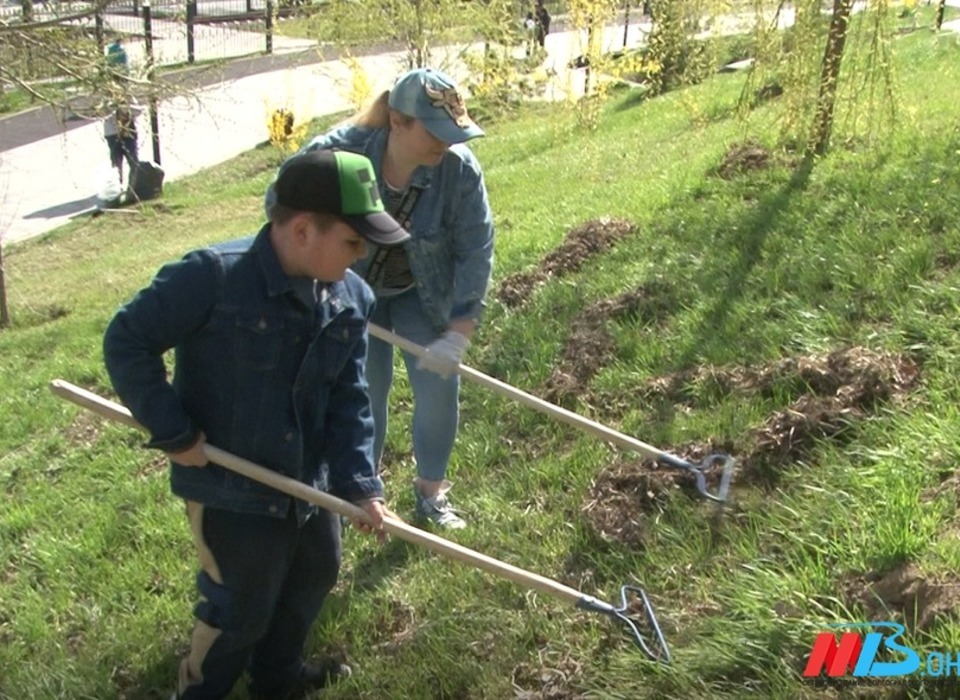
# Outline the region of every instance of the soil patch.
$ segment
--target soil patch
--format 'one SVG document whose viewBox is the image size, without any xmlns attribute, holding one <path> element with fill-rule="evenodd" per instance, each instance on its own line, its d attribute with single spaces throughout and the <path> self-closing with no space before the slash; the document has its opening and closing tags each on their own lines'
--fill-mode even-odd
<svg viewBox="0 0 960 700">
<path fill-rule="evenodd" d="M 593 377 L 605 366 L 615 359 L 617 347 L 612 335 L 606 330 L 606 322 L 610 320 L 650 324 L 663 322 L 679 305 L 678 294 L 674 286 L 661 280 L 656 280 L 644 284 L 612 299 L 605 299 L 593 304 L 575 318 L 561 356 L 560 362 L 546 381 L 543 395 L 546 400 L 562 405 L 570 403 L 585 392 Z"/>
<path fill-rule="evenodd" d="M 867 620 L 889 620 L 892 614 L 914 632 L 931 630 L 939 619 L 955 615 L 960 607 L 960 581 L 950 581 L 923 575 L 915 564 L 907 562 L 885 572 L 872 572 L 854 575 L 844 585 L 847 600 L 852 604 L 860 604 L 867 612 Z"/>
<path fill-rule="evenodd" d="M 870 408 L 879 401 L 886 401 L 912 387 L 918 379 L 919 367 L 913 359 L 905 355 L 882 352 L 857 346 L 835 350 L 829 353 L 787 358 L 757 367 L 696 367 L 650 380 L 640 391 L 646 399 L 661 398 L 677 404 L 696 404 L 698 396 L 722 397 L 734 393 L 754 393 L 773 398 L 778 393 L 810 394 L 842 397 L 845 403 L 863 408 Z"/>
<path fill-rule="evenodd" d="M 742 459 L 740 477 L 769 484 L 775 483 L 783 466 L 804 459 L 817 441 L 823 439 L 845 440 L 853 433 L 850 429 L 882 405 L 901 401 L 919 381 L 919 367 L 912 359 L 900 354 L 881 353 L 858 347 L 834 351 L 828 355 L 803 358 L 795 363 L 778 363 L 810 389 L 784 409 L 774 413 L 751 433 L 749 444 L 754 445 Z"/>
<path fill-rule="evenodd" d="M 645 548 L 647 541 L 646 516 L 660 512 L 673 494 L 679 490 L 692 495 L 697 493 L 694 476 L 688 471 L 662 467 L 652 460 L 623 459 L 600 472 L 591 487 L 581 512 L 594 533 L 602 539 L 622 543 L 635 550 Z M 731 445 L 726 444 L 705 443 L 690 445 L 674 455 L 692 464 L 699 464 L 711 454 L 729 454 Z M 712 464 L 704 470 L 708 491 L 715 494 L 722 474 L 722 466 Z"/>
<path fill-rule="evenodd" d="M 571 687 L 582 674 L 582 666 L 576 659 L 565 655 L 554 659 L 542 653 L 539 663 L 521 664 L 514 668 L 512 678 L 516 700 L 580 700 L 588 697 Z"/>
<path fill-rule="evenodd" d="M 169 459 L 164 453 L 160 452 L 152 455 L 149 460 L 141 464 L 136 472 L 137 478 L 149 478 L 162 473 L 166 472 L 170 465 Z"/>
<path fill-rule="evenodd" d="M 716 169 L 714 174 L 725 180 L 730 180 L 740 175 L 769 167 L 773 160 L 770 151 L 761 145 L 753 142 L 732 145 Z"/>
<path fill-rule="evenodd" d="M 98 440 L 102 432 L 102 426 L 103 420 L 92 413 L 88 411 L 81 411 L 76 416 L 69 426 L 65 429 L 63 435 L 67 442 L 73 447 L 86 448 L 93 446 Z"/>
<path fill-rule="evenodd" d="M 603 539 L 614 540 L 634 549 L 643 548 L 646 543 L 646 514 L 661 510 L 672 492 L 680 489 L 672 473 L 658 468 L 648 468 L 647 463 L 641 460 L 619 462 L 599 473 L 591 488 L 586 502 L 581 510 L 592 530 Z"/>
<path fill-rule="evenodd" d="M 790 358 L 757 368 L 696 368 L 650 382 L 646 397 L 652 394 L 685 403 L 701 392 L 690 387 L 706 381 L 725 393 L 773 393 L 776 386 L 805 391 L 785 409 L 774 412 L 763 423 L 738 439 L 737 444 L 710 442 L 662 449 L 696 465 L 713 453 L 730 454 L 738 459 L 733 484 L 753 483 L 770 486 L 775 483 L 784 466 L 801 460 L 820 439 L 843 439 L 847 431 L 881 405 L 901 400 L 919 381 L 919 367 L 907 356 L 854 347 L 819 355 Z M 581 510 L 586 520 L 602 539 L 619 541 L 632 547 L 643 546 L 646 540 L 646 515 L 658 512 L 677 489 L 696 495 L 693 476 L 684 470 L 663 469 L 651 460 L 621 460 L 599 473 Z M 717 463 L 705 470 L 709 491 L 715 492 L 723 469 Z"/>
<path fill-rule="evenodd" d="M 395 650 L 411 639 L 418 629 L 413 608 L 407 604 L 391 600 L 385 605 L 380 607 L 380 612 L 378 622 L 372 629 L 378 630 L 377 637 L 377 646 L 386 651 L 391 651 Z"/>
<path fill-rule="evenodd" d="M 507 277 L 500 285 L 497 291 L 497 297 L 507 308 L 517 308 L 528 302 L 537 288 L 552 278 L 557 278 L 579 271 L 590 258 L 610 249 L 619 241 L 634 232 L 636 228 L 634 223 L 623 219 L 604 217 L 588 221 L 568 231 L 560 247 L 549 253 L 535 270 L 518 273 Z"/>
</svg>

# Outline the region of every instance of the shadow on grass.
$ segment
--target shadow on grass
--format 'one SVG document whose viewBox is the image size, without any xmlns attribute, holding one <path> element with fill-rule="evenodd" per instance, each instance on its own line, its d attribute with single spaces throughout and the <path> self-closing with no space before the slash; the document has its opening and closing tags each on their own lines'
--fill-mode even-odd
<svg viewBox="0 0 960 700">
<path fill-rule="evenodd" d="M 159 660 L 139 670 L 135 678 L 126 674 L 123 669 L 114 669 L 113 686 L 117 692 L 116 697 L 143 700 L 168 700 L 176 689 L 179 665 L 182 654 L 187 653 L 185 648 L 169 649 L 163 660 Z M 190 629 L 184 629 L 184 639 L 186 639 Z M 246 684 L 238 683 L 238 687 Z"/>
<path fill-rule="evenodd" d="M 679 366 L 686 367 L 697 361 L 701 348 L 709 343 L 711 335 L 722 330 L 732 308 L 743 295 L 745 281 L 755 266 L 760 262 L 768 234 L 777 228 L 777 220 L 792 199 L 806 189 L 813 167 L 813 160 L 806 157 L 794 171 L 790 179 L 783 187 L 760 200 L 752 216 L 742 222 L 737 234 L 737 257 L 727 270 L 709 270 L 707 275 L 726 280 L 726 284 L 716 293 L 714 305 L 706 312 L 699 337 L 681 356 Z"/>
<path fill-rule="evenodd" d="M 417 550 L 416 546 L 394 537 L 390 539 L 371 556 L 364 557 L 357 565 L 351 573 L 354 588 L 361 591 L 375 590 L 383 580 L 391 578 L 394 574 L 403 569 Z"/>
</svg>

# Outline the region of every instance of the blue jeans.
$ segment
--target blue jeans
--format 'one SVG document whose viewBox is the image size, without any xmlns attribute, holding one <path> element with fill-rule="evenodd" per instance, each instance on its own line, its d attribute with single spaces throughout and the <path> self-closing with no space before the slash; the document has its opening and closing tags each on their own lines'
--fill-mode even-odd
<svg viewBox="0 0 960 700">
<path fill-rule="evenodd" d="M 459 413 L 459 375 L 454 375 L 446 379 L 431 371 L 416 369 L 417 359 L 413 354 L 402 352 L 414 398 L 412 427 L 413 437 L 413 450 L 419 478 L 437 482 L 445 478 L 457 432 Z M 423 346 L 428 345 L 440 336 L 422 306 L 416 290 L 411 289 L 398 296 L 379 298 L 371 322 Z M 367 371 L 374 422 L 374 459 L 378 465 L 383 452 L 388 420 L 388 397 L 393 377 L 393 346 L 371 336 L 368 349 Z"/>
</svg>

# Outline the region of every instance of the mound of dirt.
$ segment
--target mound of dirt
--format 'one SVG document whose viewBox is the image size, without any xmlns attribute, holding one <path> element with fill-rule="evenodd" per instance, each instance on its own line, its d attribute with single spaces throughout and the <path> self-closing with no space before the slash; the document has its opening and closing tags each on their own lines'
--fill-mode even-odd
<svg viewBox="0 0 960 700">
<path fill-rule="evenodd" d="M 379 608 L 379 616 L 378 623 L 371 628 L 377 631 L 377 640 L 376 644 L 380 648 L 387 651 L 391 651 L 403 645 L 415 634 L 418 627 L 413 608 L 407 604 L 391 599 L 386 605 Z"/>
<path fill-rule="evenodd" d="M 518 273 L 506 278 L 499 286 L 496 296 L 507 308 L 518 308 L 529 300 L 537 287 L 554 277 L 558 278 L 579 271 L 590 258 L 611 248 L 618 242 L 636 230 L 636 225 L 628 220 L 604 217 L 585 222 L 567 233 L 561 246 L 547 255 L 538 268 L 532 271 Z"/>
<path fill-rule="evenodd" d="M 872 572 L 853 576 L 844 586 L 847 599 L 850 604 L 859 604 L 866 610 L 868 620 L 888 620 L 893 615 L 914 631 L 930 631 L 939 619 L 955 615 L 960 607 L 960 581 L 939 580 L 923 575 L 914 563 L 905 563 L 886 572 Z"/>
<path fill-rule="evenodd" d="M 874 412 L 880 405 L 901 400 L 915 385 L 919 378 L 919 366 L 904 355 L 881 353 L 858 347 L 835 351 L 828 355 L 787 360 L 777 363 L 777 371 L 794 375 L 810 390 L 787 407 L 773 414 L 752 432 L 748 439 L 753 448 L 742 458 L 741 473 L 746 479 L 774 484 L 779 476 L 779 467 L 802 460 L 819 439 L 845 440 L 848 434 L 847 430 Z M 757 383 L 761 387 L 770 387 L 775 379 L 766 376 Z"/>
<path fill-rule="evenodd" d="M 99 439 L 101 435 L 103 421 L 92 413 L 85 411 L 78 413 L 72 422 L 65 430 L 63 434 L 66 440 L 71 446 L 76 447 L 88 448 L 94 445 Z"/>
<path fill-rule="evenodd" d="M 584 316 L 574 321 L 570 334 L 566 341 L 559 366 L 555 367 L 545 383 L 542 394 L 546 400 L 559 405 L 569 404 L 580 395 L 598 371 L 616 357 L 616 345 L 612 337 L 603 326 L 604 322 L 602 318 L 588 318 Z"/>
<path fill-rule="evenodd" d="M 599 473 L 593 483 L 581 511 L 592 530 L 602 539 L 615 541 L 636 549 L 644 548 L 647 541 L 646 517 L 661 511 L 673 492 L 682 491 L 692 495 L 696 493 L 693 475 L 686 471 L 660 467 L 654 460 L 625 460 L 618 461 Z M 705 443 L 690 445 L 674 455 L 692 464 L 701 464 L 710 455 L 719 453 L 728 454 L 731 446 L 726 444 Z M 712 464 L 704 469 L 708 492 L 716 492 L 722 472 L 722 465 Z"/>
<path fill-rule="evenodd" d="M 589 306 L 572 321 L 571 331 L 565 343 L 560 362 L 545 383 L 543 394 L 546 400 L 562 405 L 569 404 L 578 396 L 582 396 L 593 377 L 605 366 L 616 358 L 616 343 L 605 327 L 607 320 L 637 320 L 646 324 L 659 322 L 675 310 L 678 304 L 676 289 L 670 284 L 657 280 L 642 285 L 611 299 L 604 299 Z"/>
<path fill-rule="evenodd" d="M 643 548 L 646 543 L 646 530 L 645 515 L 661 510 L 670 494 L 679 488 L 672 472 L 649 467 L 647 461 L 621 461 L 599 473 L 591 488 L 587 499 L 581 510 L 592 530 L 603 539 L 614 540 L 634 549 Z"/>
<path fill-rule="evenodd" d="M 696 465 L 713 453 L 730 454 L 738 459 L 733 484 L 753 483 L 768 486 L 775 483 L 784 465 L 800 461 L 820 439 L 845 439 L 845 432 L 884 403 L 902 399 L 919 380 L 919 367 L 908 357 L 856 347 L 838 350 L 828 354 L 788 358 L 760 368 L 695 368 L 649 382 L 645 396 L 657 393 L 686 403 L 698 382 L 709 381 L 726 392 L 771 394 L 774 386 L 793 386 L 806 391 L 784 409 L 772 413 L 763 423 L 740 437 L 735 444 L 709 442 L 662 449 Z M 645 544 L 647 515 L 660 511 L 668 498 L 678 489 L 696 495 L 692 475 L 682 470 L 662 469 L 650 460 L 620 461 L 599 473 L 581 510 L 591 528 L 603 538 L 636 547 Z M 715 463 L 705 470 L 709 491 L 715 492 L 723 469 Z"/>
<path fill-rule="evenodd" d="M 675 403 L 690 404 L 698 386 L 709 386 L 720 396 L 736 393 L 754 393 L 771 397 L 777 388 L 791 388 L 797 393 L 809 393 L 817 396 L 841 398 L 845 404 L 869 409 L 879 401 L 887 401 L 911 388 L 919 377 L 919 366 L 910 358 L 901 354 L 885 353 L 858 346 L 834 350 L 829 353 L 787 358 L 757 367 L 696 367 L 650 380 L 640 391 L 646 398 L 662 398 Z"/>
<path fill-rule="evenodd" d="M 767 168 L 771 163 L 772 158 L 769 150 L 759 144 L 751 142 L 747 142 L 740 144 L 735 144 L 729 149 L 715 171 L 716 175 L 725 180 L 730 180 L 744 173 Z"/>
</svg>

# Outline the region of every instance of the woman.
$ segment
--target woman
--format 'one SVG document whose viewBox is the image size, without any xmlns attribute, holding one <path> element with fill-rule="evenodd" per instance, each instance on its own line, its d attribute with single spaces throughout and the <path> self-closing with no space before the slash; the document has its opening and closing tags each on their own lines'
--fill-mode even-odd
<svg viewBox="0 0 960 700">
<path fill-rule="evenodd" d="M 494 240 L 492 215 L 480 165 L 464 142 L 485 134 L 469 116 L 455 81 L 440 71 L 424 67 L 405 73 L 367 109 L 345 124 L 312 140 L 303 150 L 336 148 L 363 154 L 372 161 L 385 206 L 413 236 L 401 248 L 372 250 L 354 267 L 373 287 L 378 303 L 371 321 L 428 349 L 421 361 L 406 352 L 402 354 L 414 396 L 412 443 L 418 472 L 414 487 L 417 515 L 444 528 L 462 528 L 466 524 L 450 505 L 447 471 L 458 427 L 459 379 L 456 371 L 481 316 L 491 276 Z M 393 376 L 393 349 L 388 343 L 371 337 L 367 365 L 375 428 L 374 455 L 379 464 L 384 446 L 388 415 L 388 396 Z"/>
</svg>

